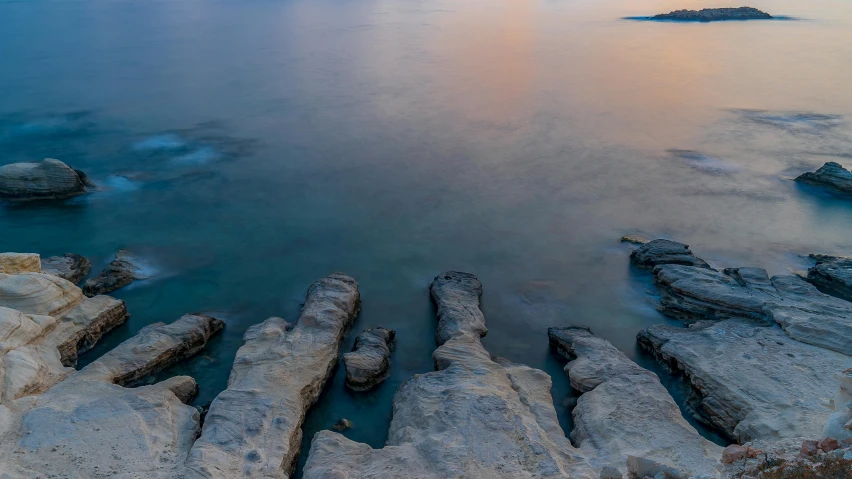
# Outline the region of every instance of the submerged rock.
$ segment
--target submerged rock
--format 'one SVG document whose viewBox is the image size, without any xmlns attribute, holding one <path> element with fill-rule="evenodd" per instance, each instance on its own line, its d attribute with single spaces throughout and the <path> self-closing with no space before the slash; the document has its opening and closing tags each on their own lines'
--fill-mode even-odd
<svg viewBox="0 0 852 479">
<path fill-rule="evenodd" d="M 193 446 L 186 463 L 188 477 L 221 478 L 287 478 L 300 449 L 303 422 L 306 412 L 317 399 L 336 365 L 341 341 L 346 330 L 352 323 L 360 307 L 360 298 L 356 281 L 340 272 L 315 282 L 310 288 L 298 322 L 293 328 L 284 319 L 272 317 L 245 332 L 244 344 L 237 353 L 226 390 L 219 394 L 210 406 L 201 435 Z"/>
<path fill-rule="evenodd" d="M 657 324 L 638 333 L 639 344 L 673 370 L 682 373 L 689 382 L 695 395 L 695 408 L 703 419 L 739 442 L 820 436 L 823 425 L 833 412 L 823 403 L 837 391 L 835 373 L 852 367 L 852 357 L 792 339 L 776 326 L 745 318 L 735 318 L 722 321 L 703 321 L 687 329 Z"/>
<path fill-rule="evenodd" d="M 449 271 L 436 277 L 431 286 L 431 292 L 438 309 L 437 346 L 433 356 L 437 371 L 415 376 L 400 387 L 394 398 L 393 416 L 386 446 L 380 450 L 352 441 L 337 433 L 323 430 L 315 435 L 304 471 L 305 479 L 380 477 L 434 479 L 470 477 L 506 478 L 559 477 L 598 478 L 579 451 L 572 447 L 559 426 L 550 392 L 550 377 L 542 371 L 492 358 L 479 340 L 487 330 L 478 302 L 483 288 L 474 275 Z"/>
<path fill-rule="evenodd" d="M 795 181 L 808 184 L 830 188 L 845 193 L 852 193 L 852 172 L 845 169 L 839 164 L 835 162 L 827 162 L 815 172 L 806 172 L 795 179 Z"/>
<path fill-rule="evenodd" d="M 735 317 L 745 317 L 760 320 L 768 324 L 778 323 L 790 337 L 796 340 L 847 354 L 852 354 L 852 303 L 821 293 L 812 285 L 797 276 L 780 275 L 769 278 L 765 270 L 757 268 L 730 268 L 722 272 L 709 269 L 677 265 L 665 265 L 654 268 L 655 282 L 661 291 L 660 308 L 664 314 L 689 321 L 725 319 Z"/>
<path fill-rule="evenodd" d="M 38 254 L 24 253 L 0 253 L 0 273 L 9 274 L 19 274 L 29 272 L 40 272 L 40 257 Z"/>
<path fill-rule="evenodd" d="M 367 391 L 387 379 L 390 363 L 391 347 L 395 338 L 395 330 L 380 327 L 364 330 L 357 338 L 352 351 L 343 355 L 343 360 L 346 373 L 346 386 L 357 391 Z"/>
<path fill-rule="evenodd" d="M 15 200 L 28 200 L 61 199 L 72 197 L 86 192 L 86 184 L 77 172 L 59 160 L 47 158 L 41 162 L 10 164 L 0 167 L 0 198 Z"/>
<path fill-rule="evenodd" d="M 698 267 L 703 268 L 710 268 L 710 266 L 703 260 L 694 256 L 688 245 L 665 239 L 656 239 L 644 243 L 637 249 L 632 252 L 630 256 L 631 262 L 635 265 L 642 268 L 651 269 L 659 265 L 669 264 L 673 264 Z"/>
<path fill-rule="evenodd" d="M 731 20 L 773 19 L 773 17 L 769 14 L 752 7 L 740 7 L 736 8 L 708 8 L 700 10 L 689 10 L 685 9 L 673 11 L 667 14 L 658 14 L 650 18 L 657 20 L 694 21 L 705 22 Z"/>
<path fill-rule="evenodd" d="M 702 475 L 712 475 L 722 454 L 722 448 L 705 439 L 683 418 L 677 405 L 655 374 L 639 366 L 604 339 L 594 336 L 587 327 L 570 326 L 563 328 L 548 328 L 548 334 L 551 346 L 571 361 L 564 367 L 573 388 L 583 393 L 573 411 L 575 428 L 571 435 L 573 443 L 595 456 L 594 461 L 605 470 L 618 469 L 617 475 L 610 472 L 609 476 L 621 478 L 627 466 L 630 477 L 652 477 L 661 472 L 670 478 L 690 478 Z"/>
<path fill-rule="evenodd" d="M 83 286 L 83 291 L 88 297 L 111 292 L 128 285 L 137 279 L 144 279 L 147 277 L 136 263 L 133 256 L 126 250 L 119 250 L 116 254 L 114 260 L 97 276 L 86 281 Z"/>
<path fill-rule="evenodd" d="M 810 257 L 816 260 L 816 265 L 808 270 L 807 279 L 809 282 L 826 290 L 848 301 L 852 301 L 852 258 L 840 257 L 824 255 L 811 255 Z"/>
<path fill-rule="evenodd" d="M 62 278 L 71 282 L 77 284 L 90 272 L 91 264 L 87 258 L 77 254 L 67 254 L 60 256 L 54 256 L 40 259 L 40 268 L 41 272 Z"/>
</svg>

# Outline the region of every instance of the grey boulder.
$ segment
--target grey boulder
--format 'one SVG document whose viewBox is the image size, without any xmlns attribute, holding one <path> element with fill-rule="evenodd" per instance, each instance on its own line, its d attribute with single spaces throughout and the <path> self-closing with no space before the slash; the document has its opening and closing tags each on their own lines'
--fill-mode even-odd
<svg viewBox="0 0 852 479">
<path fill-rule="evenodd" d="M 794 179 L 798 182 L 829 188 L 844 193 L 852 193 L 852 172 L 845 169 L 839 163 L 833 162 L 827 162 L 815 172 L 807 172 Z"/>
<path fill-rule="evenodd" d="M 86 258 L 77 254 L 67 254 L 60 256 L 54 256 L 40 259 L 40 268 L 42 273 L 53 275 L 69 281 L 75 284 L 79 283 L 91 270 L 91 262 Z"/>
<path fill-rule="evenodd" d="M 343 359 L 346 375 L 345 385 L 354 391 L 365 391 L 371 389 L 385 380 L 389 373 L 391 349 L 395 336 L 395 330 L 380 327 L 365 329 L 357 338 L 352 351 L 343 355 Z"/>
<path fill-rule="evenodd" d="M 705 261 L 695 256 L 690 250 L 688 245 L 665 239 L 656 239 L 645 243 L 631 253 L 630 258 L 632 263 L 640 268 L 651 269 L 659 265 L 671 264 L 700 267 L 701 268 L 711 268 Z"/>
<path fill-rule="evenodd" d="M 86 296 L 92 296 L 109 293 L 132 283 L 134 280 L 148 278 L 136 263 L 130 252 L 122 249 L 117 252 L 114 259 L 108 265 L 98 276 L 88 279 L 84 284 L 82 288 L 83 292 Z"/>
<path fill-rule="evenodd" d="M 87 178 L 59 160 L 48 158 L 40 162 L 8 164 L 0 167 L 0 198 L 22 201 L 33 200 L 60 199 L 72 197 L 86 192 Z"/>
</svg>

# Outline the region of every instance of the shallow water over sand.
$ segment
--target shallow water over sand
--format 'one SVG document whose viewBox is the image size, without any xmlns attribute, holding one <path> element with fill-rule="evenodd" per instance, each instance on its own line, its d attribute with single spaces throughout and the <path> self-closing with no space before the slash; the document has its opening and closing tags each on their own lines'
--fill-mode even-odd
<svg viewBox="0 0 852 479">
<path fill-rule="evenodd" d="M 305 438 L 347 416 L 355 425 L 346 435 L 379 448 L 385 440 L 394 390 L 408 377 L 432 370 L 434 313 L 426 290 L 432 277 L 446 268 L 475 272 L 485 285 L 484 308 L 490 330 L 485 342 L 491 353 L 547 370 L 554 377 L 554 400 L 565 428 L 569 427 L 570 386 L 547 346 L 546 327 L 584 322 L 644 365 L 654 363 L 635 350 L 635 333 L 644 326 L 667 321 L 654 310 L 649 275 L 629 268 L 622 233 L 665 236 L 691 244 L 695 253 L 719 265 L 758 265 L 776 274 L 806 267 L 802 254 L 852 252 L 852 200 L 797 185 L 789 179 L 830 160 L 852 164 L 852 5 L 842 1 L 762 1 L 750 5 L 799 20 L 689 24 L 626 21 L 623 17 L 665 12 L 685 6 L 677 1 L 234 1 L 114 2 L 105 0 L 24 2 L 0 1 L 0 163 L 55 157 L 87 172 L 102 187 L 97 193 L 61 204 L 0 207 L 0 251 L 84 254 L 100 269 L 120 247 L 144 257 L 151 277 L 114 294 L 127 301 L 132 318 L 81 361 L 89 361 L 152 321 L 171 321 L 190 311 L 213 312 L 228 325 L 203 354 L 167 373 L 191 373 L 201 384 L 200 404 L 210 401 L 224 386 L 244 329 L 272 315 L 296 320 L 306 288 L 317 278 L 340 269 L 360 281 L 364 308 L 343 348 L 348 351 L 358 331 L 377 324 L 398 330 L 390 380 L 370 394 L 346 392 L 340 370 L 307 420 Z"/>
</svg>

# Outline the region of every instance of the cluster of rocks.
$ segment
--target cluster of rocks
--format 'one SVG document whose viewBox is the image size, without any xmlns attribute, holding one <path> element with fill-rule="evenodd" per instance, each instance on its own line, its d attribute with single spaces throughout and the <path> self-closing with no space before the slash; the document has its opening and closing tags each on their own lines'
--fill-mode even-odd
<svg viewBox="0 0 852 479">
<path fill-rule="evenodd" d="M 737 8 L 708 8 L 700 10 L 691 10 L 685 9 L 673 11 L 669 13 L 656 15 L 650 18 L 657 20 L 691 21 L 706 22 L 730 20 L 773 19 L 773 17 L 767 13 L 752 7 L 739 7 Z"/>
<path fill-rule="evenodd" d="M 0 199 L 20 201 L 65 199 L 85 193 L 87 189 L 94 186 L 84 172 L 73 169 L 61 161 L 51 158 L 47 158 L 40 162 L 8 164 L 0 167 Z"/>
<path fill-rule="evenodd" d="M 827 162 L 815 172 L 807 172 L 797 177 L 795 181 L 807 184 L 823 187 L 847 194 L 852 193 L 852 173 L 844 168 L 839 163 L 833 162 Z"/>
</svg>

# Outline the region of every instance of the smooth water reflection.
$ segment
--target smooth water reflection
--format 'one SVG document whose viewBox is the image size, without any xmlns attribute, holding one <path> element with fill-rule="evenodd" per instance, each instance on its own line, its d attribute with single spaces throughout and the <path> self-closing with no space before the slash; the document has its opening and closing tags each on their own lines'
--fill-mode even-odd
<svg viewBox="0 0 852 479">
<path fill-rule="evenodd" d="M 129 247 L 160 268 L 155 276 L 118 292 L 134 316 L 83 361 L 89 361 L 152 321 L 170 321 L 189 311 L 215 312 L 228 326 L 203 354 L 166 373 L 191 373 L 202 385 L 198 403 L 210 401 L 225 385 L 231 362 L 246 327 L 273 315 L 296 319 L 308 284 L 331 271 L 346 271 L 360 281 L 364 308 L 343 348 L 348 349 L 362 328 L 380 325 L 398 330 L 391 378 L 372 394 L 347 393 L 339 371 L 306 421 L 305 438 L 347 416 L 356 425 L 346 436 L 379 447 L 385 442 L 394 391 L 407 377 L 432 370 L 434 315 L 427 289 L 431 278 L 446 268 L 475 272 L 486 286 L 483 304 L 490 330 L 485 342 L 491 353 L 547 370 L 554 379 L 554 400 L 564 427 L 570 428 L 571 392 L 560 361 L 548 351 L 546 328 L 583 322 L 646 366 L 654 363 L 635 350 L 635 333 L 644 326 L 669 321 L 655 312 L 649 275 L 628 267 L 629 248 L 617 242 L 623 233 L 665 236 L 690 243 L 698 254 L 720 265 L 760 265 L 776 274 L 806 267 L 802 253 L 850 251 L 852 201 L 788 181 L 802 171 L 851 157 L 852 4 L 841 0 L 757 2 L 754 6 L 798 21 L 686 24 L 625 21 L 622 17 L 665 12 L 685 6 L 680 1 L 468 1 L 310 0 L 52 1 L 0 1 L 0 163 L 56 157 L 88 172 L 102 187 L 100 192 L 59 205 L 8 206 L 0 209 L 0 249 L 56 254 L 77 251 L 103 267 L 118 248 Z"/>
</svg>

